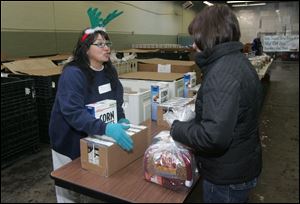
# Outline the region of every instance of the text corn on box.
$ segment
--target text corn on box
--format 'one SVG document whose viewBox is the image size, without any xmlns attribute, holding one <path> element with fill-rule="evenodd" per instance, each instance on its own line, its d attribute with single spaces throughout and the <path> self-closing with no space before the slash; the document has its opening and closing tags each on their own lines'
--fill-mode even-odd
<svg viewBox="0 0 300 204">
<path fill-rule="evenodd" d="M 117 118 L 117 109 L 116 100 L 113 100 L 107 99 L 98 102 L 86 105 L 86 107 L 89 113 L 95 117 L 97 119 L 99 119 L 106 123 L 111 123 L 109 122 L 117 123 L 118 119 Z"/>
</svg>

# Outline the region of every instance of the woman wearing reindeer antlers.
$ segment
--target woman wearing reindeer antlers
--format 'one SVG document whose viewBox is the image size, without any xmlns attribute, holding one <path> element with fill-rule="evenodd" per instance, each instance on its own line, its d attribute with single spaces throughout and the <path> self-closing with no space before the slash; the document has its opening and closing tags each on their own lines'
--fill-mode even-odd
<svg viewBox="0 0 300 204">
<path fill-rule="evenodd" d="M 100 18 L 101 12 L 96 9 L 89 8 L 87 12 L 89 16 L 91 24 L 91 28 L 85 29 L 81 35 L 74 50 L 72 61 L 65 65 L 59 80 L 57 92 L 51 115 L 49 127 L 49 132 L 52 150 L 53 166 L 56 169 L 62 166 L 80 156 L 80 139 L 89 135 L 106 135 L 114 139 L 119 146 L 127 151 L 131 151 L 133 147 L 133 141 L 127 134 L 125 130 L 129 128 L 129 122 L 125 117 L 124 111 L 122 107 L 123 101 L 123 88 L 118 78 L 117 73 L 110 60 L 110 48 L 112 45 L 104 27 L 112 20 L 123 13 L 116 10 L 111 13 L 104 19 Z M 86 105 L 106 99 L 111 99 L 116 101 L 118 123 L 108 123 L 94 116 L 88 112 Z M 80 195 L 59 187 L 56 187 L 57 202 L 80 202 Z"/>
</svg>

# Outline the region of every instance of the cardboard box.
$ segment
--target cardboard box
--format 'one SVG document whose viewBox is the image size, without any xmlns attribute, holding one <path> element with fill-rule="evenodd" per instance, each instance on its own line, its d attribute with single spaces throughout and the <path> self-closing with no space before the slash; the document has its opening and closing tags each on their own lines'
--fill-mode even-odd
<svg viewBox="0 0 300 204">
<path fill-rule="evenodd" d="M 156 84 L 158 85 L 151 85 L 151 119 L 153 120 L 157 120 L 157 108 L 159 104 L 164 102 L 168 100 L 169 96 L 168 95 L 168 84 L 166 83 L 160 82 Z"/>
<path fill-rule="evenodd" d="M 200 90 L 201 84 L 199 84 L 193 87 L 188 89 L 188 98 L 196 98 L 196 96 L 198 92 L 199 88 Z"/>
<path fill-rule="evenodd" d="M 196 72 L 197 84 L 201 82 L 201 71 L 195 63 L 194 61 L 171 60 L 168 60 L 157 58 L 154 58 L 150 59 L 138 60 L 138 71 L 149 72 L 158 72 L 158 69 L 160 65 L 169 65 L 171 66 L 170 71 L 172 73 L 179 73 Z"/>
<path fill-rule="evenodd" d="M 127 53 L 148 53 L 157 52 L 160 50 L 158 49 L 146 49 L 132 48 L 133 49 L 120 50 L 116 52 Z"/>
<path fill-rule="evenodd" d="M 109 122 L 117 123 L 117 108 L 116 101 L 114 100 L 107 99 L 94 103 L 85 105 L 89 113 L 95 117 L 97 119 L 99 119 L 106 123 L 111 123 Z"/>
<path fill-rule="evenodd" d="M 158 105 L 157 110 L 157 125 L 165 128 L 166 129 L 170 129 L 170 127 L 168 123 L 163 119 L 163 115 L 168 111 L 173 111 L 171 110 L 175 107 L 183 107 L 190 104 L 194 104 L 195 103 L 195 99 L 193 98 L 188 98 L 177 97 L 170 99 L 170 100 Z"/>
<path fill-rule="evenodd" d="M 123 86 L 131 87 L 136 86 L 141 88 L 150 89 L 152 85 L 158 82 L 168 82 L 169 86 L 169 93 L 168 93 L 170 97 L 182 97 L 183 95 L 183 74 L 179 73 L 169 73 L 147 72 L 130 72 L 132 73 L 128 73 L 120 75 L 119 76 L 120 80 Z"/>
<path fill-rule="evenodd" d="M 15 74 L 22 75 L 43 76 L 48 76 L 57 75 L 61 74 L 62 68 L 62 67 L 55 65 L 50 59 L 44 58 L 40 58 L 36 59 L 33 59 L 19 60 L 6 63 L 2 64 L 10 71 Z"/>
<path fill-rule="evenodd" d="M 127 73 L 119 75 L 119 78 L 122 79 L 134 79 L 143 80 L 160 81 L 170 81 L 170 82 L 178 80 L 183 78 L 183 74 L 179 73 L 165 73 L 149 72 L 137 71 L 139 72 L 135 72 Z"/>
<path fill-rule="evenodd" d="M 196 73 L 194 72 L 189 72 L 185 74 L 184 75 L 184 86 L 183 97 L 186 98 L 188 97 L 188 93 L 189 89 L 195 86 L 196 84 Z"/>
<path fill-rule="evenodd" d="M 136 130 L 140 127 L 139 130 L 134 133 L 134 131 L 130 132 L 132 139 L 134 143 L 134 147 L 132 151 L 128 152 L 122 149 L 119 145 L 108 140 L 106 135 L 102 140 L 101 136 L 86 137 L 80 140 L 81 162 L 82 168 L 91 171 L 100 175 L 107 177 L 118 171 L 122 169 L 129 164 L 139 158 L 143 156 L 146 149 L 147 149 L 149 141 L 149 132 L 147 126 L 137 126 L 137 127 L 132 128 Z"/>
</svg>

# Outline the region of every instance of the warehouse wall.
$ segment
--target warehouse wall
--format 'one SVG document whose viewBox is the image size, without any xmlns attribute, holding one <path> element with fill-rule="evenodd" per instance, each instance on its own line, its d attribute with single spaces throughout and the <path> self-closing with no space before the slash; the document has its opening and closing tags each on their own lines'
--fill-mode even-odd
<svg viewBox="0 0 300 204">
<path fill-rule="evenodd" d="M 241 41 L 244 43 L 252 42 L 255 37 L 256 37 L 258 32 L 263 33 L 276 33 L 295 34 L 299 34 L 299 2 L 288 2 L 268 3 L 267 1 L 267 5 L 263 6 L 249 7 L 245 7 L 233 8 L 239 20 L 241 31 Z M 280 12 L 276 12 L 277 9 Z"/>
<path fill-rule="evenodd" d="M 69 2 L 65 1 L 59 2 L 54 1 L 38 2 L 28 2 L 1 1 L 1 54 L 12 57 L 52 54 L 66 52 L 71 52 L 75 44 L 82 29 L 88 27 L 90 23 L 86 11 L 90 7 L 98 7 L 102 12 L 102 17 L 107 16 L 108 13 L 116 9 L 124 11 L 124 13 L 107 26 L 107 30 L 110 35 L 114 45 L 114 49 L 130 48 L 132 43 L 177 43 L 177 33 L 187 33 L 187 26 L 194 16 L 193 10 L 183 10 L 180 4 L 173 2 L 163 1 L 157 2 L 141 1 L 137 2 L 131 1 L 89 1 Z"/>
</svg>

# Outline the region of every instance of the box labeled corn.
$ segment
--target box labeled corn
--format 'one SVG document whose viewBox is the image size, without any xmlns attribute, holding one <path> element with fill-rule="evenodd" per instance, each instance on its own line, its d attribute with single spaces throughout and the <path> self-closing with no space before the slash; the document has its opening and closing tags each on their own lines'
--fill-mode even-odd
<svg viewBox="0 0 300 204">
<path fill-rule="evenodd" d="M 116 123 L 117 123 L 117 114 L 116 101 L 114 100 L 107 99 L 95 103 L 89 104 L 86 105 L 86 107 L 87 111 L 97 119 L 99 119 L 104 122 L 107 123 L 111 123 L 109 122 Z"/>
</svg>

